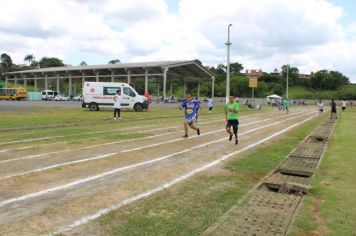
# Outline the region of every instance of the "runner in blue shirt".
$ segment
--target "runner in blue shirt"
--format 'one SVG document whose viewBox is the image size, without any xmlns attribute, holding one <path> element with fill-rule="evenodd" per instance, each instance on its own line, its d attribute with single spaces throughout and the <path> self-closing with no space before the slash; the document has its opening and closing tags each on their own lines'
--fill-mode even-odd
<svg viewBox="0 0 356 236">
<path fill-rule="evenodd" d="M 194 100 L 192 101 L 196 103 L 197 102 L 198 103 L 198 107 L 196 117 L 196 123 L 198 123 L 198 118 L 201 108 L 201 103 L 197 95 Z"/>
<path fill-rule="evenodd" d="M 181 105 L 179 107 L 180 110 L 184 109 L 185 115 L 184 114 L 185 119 L 184 124 L 185 135 L 182 137 L 187 138 L 188 138 L 188 128 L 191 127 L 192 129 L 197 131 L 197 135 L 200 135 L 200 129 L 194 124 L 196 120 L 196 117 L 198 113 L 199 109 L 199 101 L 193 100 L 193 98 L 191 94 L 188 94 L 187 99 L 185 99 Z"/>
</svg>

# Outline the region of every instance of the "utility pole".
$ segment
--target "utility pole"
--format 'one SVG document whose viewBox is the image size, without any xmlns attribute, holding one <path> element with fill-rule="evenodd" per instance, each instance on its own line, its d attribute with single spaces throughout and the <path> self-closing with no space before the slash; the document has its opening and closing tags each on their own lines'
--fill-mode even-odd
<svg viewBox="0 0 356 236">
<path fill-rule="evenodd" d="M 288 88 L 289 74 L 288 76 L 289 72 L 289 64 L 287 64 L 286 69 L 286 74 L 287 72 L 286 79 L 286 98 L 288 101 Z"/>
<path fill-rule="evenodd" d="M 226 79 L 226 102 L 227 104 L 230 94 L 230 47 L 232 43 L 230 41 L 230 28 L 232 25 L 233 24 L 229 24 L 228 27 L 228 39 L 226 43 L 227 47 L 227 62 Z"/>
</svg>

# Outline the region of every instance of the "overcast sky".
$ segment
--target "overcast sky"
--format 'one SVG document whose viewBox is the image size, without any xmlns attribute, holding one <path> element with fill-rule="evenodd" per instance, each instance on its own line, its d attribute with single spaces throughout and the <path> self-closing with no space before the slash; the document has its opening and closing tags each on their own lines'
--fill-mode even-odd
<svg viewBox="0 0 356 236">
<path fill-rule="evenodd" d="M 204 65 L 214 66 L 221 63 L 226 64 L 227 25 L 231 23 L 231 62 L 241 62 L 246 69 L 261 69 L 268 72 L 278 69 L 284 64 L 298 67 L 301 73 L 308 73 L 322 69 L 338 70 L 356 82 L 356 15 L 356 4 L 351 0 L 168 0 L 79 0 L 75 1 L 59 0 L 1 0 L 0 29 L 0 53 L 8 53 L 16 64 L 24 64 L 23 58 L 30 53 L 38 59 L 44 56 L 61 58 L 66 64 L 77 65 L 84 60 L 88 64 L 104 64 L 113 59 L 120 59 L 122 63 L 164 60 L 183 60 L 200 59 Z"/>
</svg>

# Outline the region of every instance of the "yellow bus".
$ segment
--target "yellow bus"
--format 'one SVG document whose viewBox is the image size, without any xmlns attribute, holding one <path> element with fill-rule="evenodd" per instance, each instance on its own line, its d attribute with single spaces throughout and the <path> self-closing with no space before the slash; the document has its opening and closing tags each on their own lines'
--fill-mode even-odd
<svg viewBox="0 0 356 236">
<path fill-rule="evenodd" d="M 4 99 L 9 100 L 17 100 L 26 99 L 27 95 L 27 91 L 23 88 L 0 88 L 0 100 Z"/>
</svg>

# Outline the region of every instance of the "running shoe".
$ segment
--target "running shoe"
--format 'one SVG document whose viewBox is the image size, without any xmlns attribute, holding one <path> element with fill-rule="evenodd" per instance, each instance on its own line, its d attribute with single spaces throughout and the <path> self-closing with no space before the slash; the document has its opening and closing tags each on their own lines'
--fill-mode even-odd
<svg viewBox="0 0 356 236">
<path fill-rule="evenodd" d="M 198 137 L 200 134 L 200 129 L 198 127 L 197 132 Z"/>
<path fill-rule="evenodd" d="M 186 133 L 183 137 L 182 135 L 182 138 L 188 138 L 188 135 Z"/>
<path fill-rule="evenodd" d="M 239 141 L 238 143 L 238 140 L 235 140 L 235 145 L 238 145 Z"/>
<path fill-rule="evenodd" d="M 229 141 L 231 141 L 233 136 L 234 135 L 230 135 L 229 137 Z"/>
</svg>

